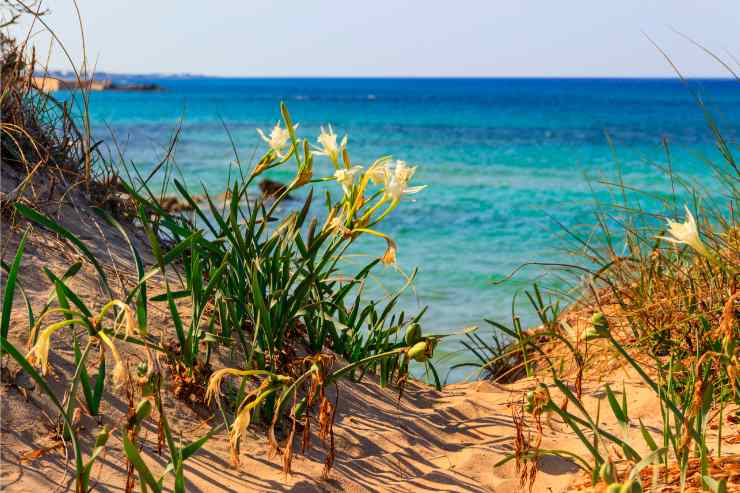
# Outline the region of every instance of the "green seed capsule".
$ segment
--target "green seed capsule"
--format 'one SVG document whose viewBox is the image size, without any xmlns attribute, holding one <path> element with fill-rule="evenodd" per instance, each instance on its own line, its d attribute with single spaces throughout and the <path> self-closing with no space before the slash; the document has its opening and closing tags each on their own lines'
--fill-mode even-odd
<svg viewBox="0 0 740 493">
<path fill-rule="evenodd" d="M 418 362 L 423 362 L 427 360 L 429 356 L 427 349 L 427 341 L 420 341 L 413 345 L 408 351 L 408 357 Z"/>
<path fill-rule="evenodd" d="M 405 342 L 407 346 L 411 346 L 415 344 L 421 340 L 421 326 L 417 323 L 411 323 L 407 328 L 405 336 Z"/>
<path fill-rule="evenodd" d="M 616 481 L 615 476 L 614 467 L 611 462 L 608 461 L 601 465 L 599 473 L 600 478 L 607 484 L 611 484 Z"/>
<path fill-rule="evenodd" d="M 584 334 L 585 340 L 589 341 L 601 338 L 602 334 L 600 333 L 592 327 L 589 327 Z"/>
<path fill-rule="evenodd" d="M 623 484 L 620 489 L 618 493 L 642 493 L 643 489 L 641 483 L 638 481 L 630 480 Z"/>
<path fill-rule="evenodd" d="M 608 486 L 604 492 L 605 493 L 621 493 L 621 491 L 622 485 L 618 483 L 613 483 Z"/>
<path fill-rule="evenodd" d="M 137 406 L 135 412 L 134 421 L 137 426 L 139 425 L 151 414 L 152 408 L 151 402 L 147 399 L 142 399 Z"/>
<path fill-rule="evenodd" d="M 524 407 L 524 409 L 526 412 L 531 414 L 534 410 L 534 405 L 535 395 L 534 391 L 529 391 L 527 392 L 526 397 L 526 403 Z"/>
<path fill-rule="evenodd" d="M 106 444 L 107 441 L 110 435 L 110 432 L 107 426 L 104 426 L 102 430 L 99 433 L 96 438 L 95 445 L 95 447 L 100 447 Z"/>
<path fill-rule="evenodd" d="M 595 331 L 601 335 L 606 335 L 609 331 L 609 324 L 607 319 L 602 312 L 595 312 L 591 319 L 591 322 Z"/>
</svg>

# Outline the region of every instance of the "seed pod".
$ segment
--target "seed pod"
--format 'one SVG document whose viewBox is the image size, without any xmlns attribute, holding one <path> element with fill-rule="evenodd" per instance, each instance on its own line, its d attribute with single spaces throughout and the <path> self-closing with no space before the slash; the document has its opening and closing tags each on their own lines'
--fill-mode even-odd
<svg viewBox="0 0 740 493">
<path fill-rule="evenodd" d="M 642 493 L 642 483 L 634 480 L 630 480 L 623 484 L 618 493 Z"/>
<path fill-rule="evenodd" d="M 151 402 L 147 399 L 142 399 L 137 406 L 133 419 L 133 423 L 138 427 L 151 413 L 152 407 Z"/>
<path fill-rule="evenodd" d="M 601 465 L 599 473 L 600 478 L 608 485 L 614 483 L 616 480 L 615 475 L 614 468 L 613 464 L 609 461 L 608 461 Z"/>
<path fill-rule="evenodd" d="M 605 493 L 621 493 L 621 489 L 623 485 L 622 485 L 618 483 L 613 483 L 608 486 L 604 492 Z"/>
<path fill-rule="evenodd" d="M 110 432 L 106 425 L 103 428 L 96 437 L 95 446 L 96 447 L 100 447 L 106 444 L 107 441 L 110 435 Z"/>
<path fill-rule="evenodd" d="M 415 344 L 409 349 L 407 353 L 409 358 L 413 359 L 418 362 L 423 362 L 427 360 L 431 354 L 428 354 L 427 347 L 428 346 L 427 341 L 423 340 Z"/>
<path fill-rule="evenodd" d="M 411 323 L 407 328 L 405 336 L 405 342 L 407 346 L 411 346 L 415 344 L 421 340 L 421 326 L 417 323 Z"/>
<path fill-rule="evenodd" d="M 584 335 L 586 341 L 589 341 L 601 338 L 603 336 L 599 332 L 592 327 L 589 327 L 586 331 Z"/>
<path fill-rule="evenodd" d="M 535 392 L 531 390 L 527 392 L 526 397 L 526 403 L 524 407 L 524 409 L 526 412 L 531 414 L 534 410 L 535 406 Z"/>
<path fill-rule="evenodd" d="M 591 322 L 594 330 L 600 335 L 607 335 L 609 332 L 609 324 L 607 319 L 602 312 L 595 312 L 591 319 Z"/>
<path fill-rule="evenodd" d="M 642 493 L 643 491 L 641 482 L 633 480 L 629 480 L 620 487 L 619 493 Z"/>
</svg>

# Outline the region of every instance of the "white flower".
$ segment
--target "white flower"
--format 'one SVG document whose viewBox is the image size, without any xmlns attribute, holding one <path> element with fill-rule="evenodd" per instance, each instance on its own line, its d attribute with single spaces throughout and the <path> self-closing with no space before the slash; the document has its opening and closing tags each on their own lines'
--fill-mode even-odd
<svg viewBox="0 0 740 493">
<path fill-rule="evenodd" d="M 347 135 L 343 138 L 339 146 L 337 144 L 337 136 L 330 125 L 328 125 L 328 133 L 323 126 L 320 129 L 320 134 L 317 139 L 317 142 L 321 145 L 316 153 L 319 155 L 327 155 L 335 164 L 338 160 L 340 149 L 344 148 L 347 143 Z"/>
<path fill-rule="evenodd" d="M 389 171 L 388 165 L 386 160 L 378 160 L 369 167 L 365 175 L 371 180 L 373 184 L 377 185 L 385 182 Z"/>
<path fill-rule="evenodd" d="M 397 160 L 394 171 L 386 173 L 385 182 L 385 195 L 395 201 L 399 201 L 404 194 L 415 194 L 427 187 L 426 186 L 408 187 L 406 186 L 415 172 L 416 167 L 408 167 L 404 161 Z"/>
<path fill-rule="evenodd" d="M 686 218 L 685 222 L 681 223 L 667 219 L 668 233 L 671 236 L 665 237 L 658 237 L 667 241 L 678 244 L 684 244 L 688 245 L 698 253 L 709 258 L 709 252 L 707 248 L 703 243 L 700 238 L 696 220 L 685 204 Z"/>
<path fill-rule="evenodd" d="M 288 129 L 285 129 L 280 126 L 280 122 L 278 121 L 270 133 L 268 138 L 261 129 L 256 129 L 262 139 L 267 143 L 269 147 L 273 150 L 280 156 L 283 149 L 287 146 L 290 139 L 290 133 Z M 297 124 L 293 127 L 297 129 Z"/>
<path fill-rule="evenodd" d="M 344 191 L 345 195 L 349 195 L 351 191 L 352 186 L 354 182 L 355 176 L 362 172 L 362 166 L 354 166 L 348 169 L 342 168 L 337 170 L 334 175 L 337 181 L 342 187 Z"/>
</svg>

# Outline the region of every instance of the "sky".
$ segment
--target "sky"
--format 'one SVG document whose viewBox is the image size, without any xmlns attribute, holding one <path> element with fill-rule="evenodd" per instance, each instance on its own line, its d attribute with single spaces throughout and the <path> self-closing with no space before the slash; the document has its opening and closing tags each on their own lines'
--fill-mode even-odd
<svg viewBox="0 0 740 493">
<path fill-rule="evenodd" d="M 441 1 L 374 0 L 365 2 L 346 0 L 219 1 L 161 0 L 77 0 L 85 31 L 86 52 L 99 71 L 126 73 L 190 73 L 225 76 L 448 76 L 671 77 L 675 73 L 645 35 L 651 36 L 686 76 L 728 76 L 726 69 L 675 31 L 684 33 L 719 55 L 740 72 L 740 0 L 467 0 Z M 72 0 L 46 0 L 41 4 L 51 12 L 44 18 L 78 65 L 83 57 L 79 23 Z M 41 59 L 46 59 L 51 36 L 37 22 L 30 33 Z M 67 69 L 70 65 L 55 42 L 48 63 L 51 69 Z M 21 35 L 30 30 L 28 21 L 16 28 Z"/>
</svg>

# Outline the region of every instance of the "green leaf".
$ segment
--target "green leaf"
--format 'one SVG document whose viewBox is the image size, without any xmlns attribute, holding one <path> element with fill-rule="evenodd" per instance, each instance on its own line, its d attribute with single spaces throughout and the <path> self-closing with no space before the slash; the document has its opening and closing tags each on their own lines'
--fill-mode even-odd
<svg viewBox="0 0 740 493">
<path fill-rule="evenodd" d="M 173 291 L 170 292 L 172 299 L 176 299 L 190 297 L 191 292 L 188 288 L 183 290 Z M 168 301 L 169 297 L 167 292 L 160 294 L 149 298 L 149 301 L 156 302 L 161 302 Z"/>
<path fill-rule="evenodd" d="M 159 483 L 155 479 L 147 465 L 144 462 L 136 446 L 130 440 L 126 429 L 122 426 L 121 433 L 124 449 L 127 457 L 139 474 L 141 481 L 157 493 L 161 493 L 162 489 Z"/>
<path fill-rule="evenodd" d="M 195 441 L 189 444 L 181 449 L 181 456 L 183 461 L 187 460 L 190 457 L 205 445 L 205 444 L 211 437 L 217 433 L 223 428 L 223 424 L 217 426 L 210 430 L 207 434 Z"/>
<path fill-rule="evenodd" d="M 101 278 L 102 284 L 108 295 L 112 298 L 113 294 L 108 283 L 104 270 L 92 253 L 82 241 L 76 236 L 47 216 L 36 211 L 20 203 L 15 203 L 16 210 L 28 219 L 46 228 L 51 230 L 70 241 L 73 245 L 77 247 L 82 253 L 93 265 Z"/>
<path fill-rule="evenodd" d="M 70 308 L 66 300 L 72 301 L 72 302 L 86 318 L 91 318 L 93 315 L 82 300 L 66 285 L 63 280 L 55 276 L 48 268 L 44 267 L 43 270 L 55 286 L 58 301 L 63 308 Z"/>
<path fill-rule="evenodd" d="M 106 365 L 105 358 L 101 358 L 100 364 L 98 368 L 98 372 L 96 378 L 95 386 L 93 394 L 93 403 L 95 410 L 96 415 L 99 411 L 100 407 L 100 403 L 102 399 L 105 381 L 106 369 Z"/>
<path fill-rule="evenodd" d="M 19 243 L 13 263 L 9 271 L 4 289 L 5 289 L 3 298 L 2 317 L 0 323 L 0 334 L 3 338 L 7 338 L 9 331 L 10 319 L 17 276 L 21 262 L 29 229 L 26 229 Z"/>
<path fill-rule="evenodd" d="M 73 337 L 73 347 L 75 359 L 75 365 L 80 368 L 80 380 L 88 409 L 91 415 L 96 416 L 98 413 L 94 405 L 94 400 L 93 393 L 88 373 L 84 364 L 81 365 L 81 361 L 82 357 L 77 337 Z"/>
<path fill-rule="evenodd" d="M 726 484 L 727 486 L 727 479 L 723 479 L 718 481 L 711 477 L 706 475 L 702 476 L 702 480 L 705 486 L 714 493 L 726 493 L 727 489 Z"/>
<path fill-rule="evenodd" d="M 644 425 L 641 419 L 639 419 L 640 426 L 640 430 L 643 438 L 652 452 L 658 449 L 658 447 L 655 441 L 649 432 Z"/>
<path fill-rule="evenodd" d="M 639 479 L 640 472 L 647 466 L 652 464 L 656 464 L 660 461 L 660 457 L 666 452 L 666 448 L 661 448 L 652 452 L 643 458 L 636 464 L 632 468 L 630 472 L 628 477 L 628 481 L 631 481 Z"/>
<path fill-rule="evenodd" d="M 605 387 L 608 399 L 611 409 L 618 421 L 623 427 L 629 425 L 629 420 L 622 409 L 608 383 Z"/>
</svg>

